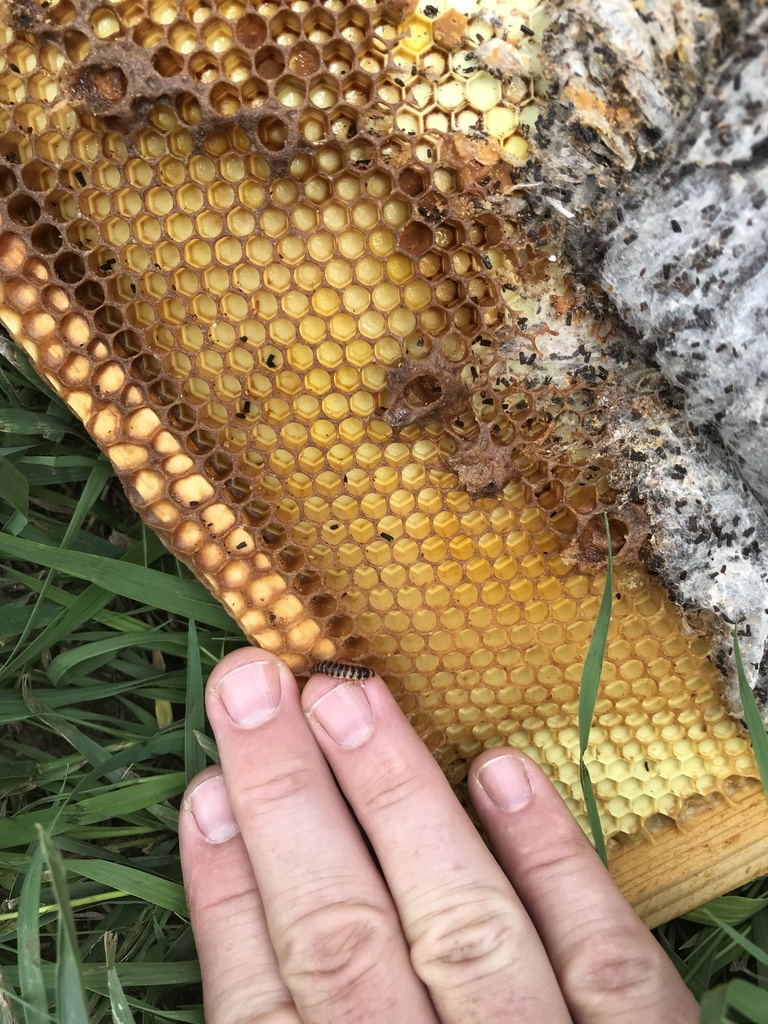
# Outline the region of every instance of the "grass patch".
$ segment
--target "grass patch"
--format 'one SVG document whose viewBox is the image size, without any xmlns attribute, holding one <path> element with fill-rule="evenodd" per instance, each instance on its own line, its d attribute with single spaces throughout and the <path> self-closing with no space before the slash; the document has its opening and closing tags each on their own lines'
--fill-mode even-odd
<svg viewBox="0 0 768 1024">
<path fill-rule="evenodd" d="M 198 963 L 184 903 L 177 847 L 177 800 L 189 778 L 218 757 L 204 718 L 201 685 L 220 657 L 245 641 L 233 622 L 135 517 L 105 461 L 60 401 L 45 388 L 14 348 L 0 362 L 0 477 L 11 485 L 0 487 L 0 795 L 4 814 L 0 826 L 0 973 L 0 1024 L 42 1024 L 52 1019 L 130 1022 L 203 1022 Z M 706 1023 L 766 1021 L 752 1012 L 768 1001 L 768 964 L 756 951 L 768 951 L 768 883 L 764 878 L 656 932 L 703 1007 Z"/>
</svg>

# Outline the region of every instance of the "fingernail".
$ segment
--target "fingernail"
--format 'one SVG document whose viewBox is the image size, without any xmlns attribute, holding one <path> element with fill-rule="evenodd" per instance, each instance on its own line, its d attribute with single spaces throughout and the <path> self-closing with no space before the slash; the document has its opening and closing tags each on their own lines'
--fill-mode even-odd
<svg viewBox="0 0 768 1024">
<path fill-rule="evenodd" d="M 524 808 L 534 796 L 524 761 L 514 754 L 504 754 L 493 758 L 483 764 L 476 774 L 477 781 L 495 805 L 505 811 L 514 811 Z"/>
<path fill-rule="evenodd" d="M 242 728 L 251 728 L 260 725 L 274 716 L 280 704 L 281 696 L 281 686 L 279 668 L 277 664 L 270 660 L 247 662 L 234 668 L 227 673 L 216 686 L 215 690 L 233 721 Z"/>
<path fill-rule="evenodd" d="M 239 829 L 230 805 L 222 775 L 214 775 L 204 780 L 188 795 L 187 805 L 193 816 L 201 833 L 212 843 L 222 843 L 234 836 Z"/>
<path fill-rule="evenodd" d="M 357 747 L 365 741 L 372 731 L 373 721 L 372 710 L 362 685 L 342 683 L 318 699 L 310 708 L 307 714 L 309 720 L 315 719 L 336 743 L 347 748 Z"/>
</svg>

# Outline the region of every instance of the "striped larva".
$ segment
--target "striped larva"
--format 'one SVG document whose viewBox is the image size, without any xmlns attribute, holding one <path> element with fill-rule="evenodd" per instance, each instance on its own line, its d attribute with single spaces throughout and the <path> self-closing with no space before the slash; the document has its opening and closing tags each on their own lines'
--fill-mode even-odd
<svg viewBox="0 0 768 1024">
<path fill-rule="evenodd" d="M 332 661 L 322 661 L 317 663 L 312 667 L 311 672 L 313 674 L 317 673 L 339 678 L 353 680 L 362 680 L 370 677 L 374 674 L 371 669 L 365 666 L 360 665 L 348 664 Z"/>
</svg>

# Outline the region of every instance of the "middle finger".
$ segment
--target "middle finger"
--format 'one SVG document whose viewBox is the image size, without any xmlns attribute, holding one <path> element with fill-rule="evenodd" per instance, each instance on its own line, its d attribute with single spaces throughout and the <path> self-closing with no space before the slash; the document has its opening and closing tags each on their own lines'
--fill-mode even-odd
<svg viewBox="0 0 768 1024">
<path fill-rule="evenodd" d="M 268 652 L 244 649 L 227 656 L 212 672 L 206 692 L 207 711 L 217 740 L 228 794 L 253 866 L 281 975 L 291 993 L 303 1021 L 360 1019 L 376 1024 L 402 1019 L 417 1024 L 435 1024 L 436 1017 L 427 993 L 411 968 L 407 948 L 392 900 L 370 857 L 301 712 L 297 684 L 288 669 Z M 393 971 L 400 984 L 392 987 Z"/>
<path fill-rule="evenodd" d="M 569 1024 L 571 1019 L 545 950 L 524 907 L 461 807 L 437 763 L 402 714 L 383 681 L 375 675 L 362 685 L 343 684 L 326 676 L 314 676 L 304 691 L 303 702 L 317 740 L 376 852 L 411 947 L 411 962 L 427 985 L 443 1024 L 514 1020 L 532 1024 Z M 350 701 L 360 707 L 367 703 L 373 725 L 366 736 L 359 730 L 350 737 L 344 727 L 359 720 L 349 716 Z"/>
</svg>

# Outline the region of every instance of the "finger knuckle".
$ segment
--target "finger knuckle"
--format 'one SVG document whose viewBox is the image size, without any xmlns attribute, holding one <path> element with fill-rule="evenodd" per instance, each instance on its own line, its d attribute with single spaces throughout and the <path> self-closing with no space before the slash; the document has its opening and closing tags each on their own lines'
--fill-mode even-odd
<svg viewBox="0 0 768 1024">
<path fill-rule="evenodd" d="M 411 943 L 411 963 L 419 978 L 430 987 L 461 987 L 468 981 L 478 981 L 504 971 L 513 970 L 518 961 L 521 942 L 521 912 L 508 895 L 498 890 L 458 900 L 451 905 L 437 907 L 414 926 L 414 937 Z"/>
<path fill-rule="evenodd" d="M 337 1006 L 352 1002 L 367 978 L 385 963 L 393 935 L 392 923 L 383 910 L 372 905 L 359 903 L 320 907 L 297 920 L 286 933 L 278 953 L 283 978 L 291 991 L 301 995 L 302 1000 L 330 1002 Z"/>
<path fill-rule="evenodd" d="M 586 836 L 579 829 L 578 832 L 558 835 L 550 833 L 543 844 L 538 836 L 534 856 L 518 859 L 514 866 L 514 882 L 518 891 L 529 893 L 545 891 L 551 888 L 553 877 L 566 883 L 571 879 L 576 879 L 581 876 L 586 858 L 594 856 L 594 852 Z"/>
<path fill-rule="evenodd" d="M 605 929 L 593 933 L 583 942 L 576 945 L 570 957 L 564 965 L 561 974 L 561 985 L 567 997 L 578 1004 L 589 1017 L 590 1011 L 606 1007 L 608 1000 L 612 1000 L 616 1006 L 643 1006 L 655 995 L 660 965 L 659 958 L 649 943 L 638 942 L 638 934 L 627 929 Z"/>
<path fill-rule="evenodd" d="M 382 771 L 380 766 L 376 766 L 370 777 L 360 780 L 356 803 L 371 814 L 379 815 L 393 812 L 399 813 L 404 806 L 412 803 L 423 791 L 425 781 L 419 773 L 391 772 Z"/>
<path fill-rule="evenodd" d="M 199 886 L 185 888 L 187 903 L 191 912 L 199 918 L 205 917 L 209 924 L 230 921 L 238 921 L 248 917 L 256 895 L 254 883 L 244 882 L 223 890 L 219 888 L 204 884 L 204 879 L 201 877 Z"/>
<path fill-rule="evenodd" d="M 286 802 L 290 802 L 300 794 L 313 788 L 317 782 L 317 772 L 305 758 L 293 756 L 260 765 L 246 772 L 238 779 L 236 789 L 233 795 L 233 802 L 247 805 L 249 810 L 262 816 L 269 815 L 274 809 L 283 810 Z"/>
</svg>

